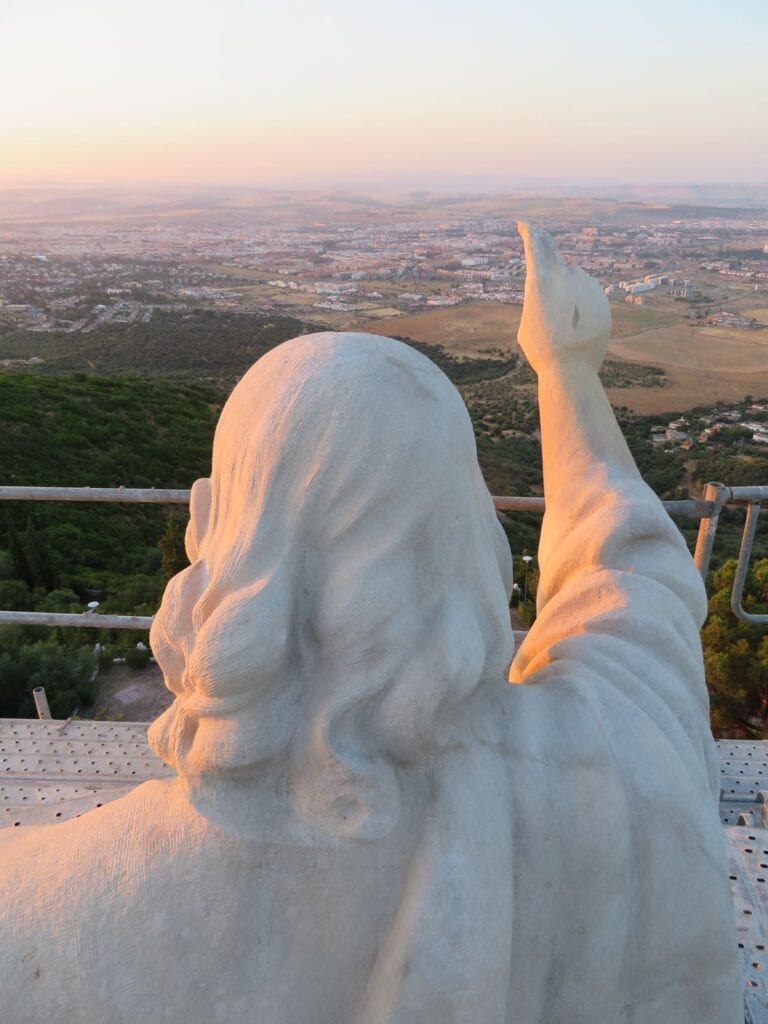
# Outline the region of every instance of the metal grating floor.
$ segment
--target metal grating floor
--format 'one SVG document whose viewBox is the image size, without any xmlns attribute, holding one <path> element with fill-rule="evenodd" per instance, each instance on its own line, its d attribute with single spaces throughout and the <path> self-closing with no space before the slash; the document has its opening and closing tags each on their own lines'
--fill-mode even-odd
<svg viewBox="0 0 768 1024">
<path fill-rule="evenodd" d="M 76 816 L 126 794 L 139 783 L 149 779 L 174 777 L 174 771 L 157 758 L 146 743 L 146 723 L 122 723 L 87 721 L 20 720 L 0 719 L 0 827 L 53 823 Z"/>
<path fill-rule="evenodd" d="M 738 937 L 745 983 L 746 1021 L 750 1024 L 768 1024 L 768 742 L 723 740 L 717 743 L 721 764 L 720 816 L 725 828 L 730 883 L 736 912 Z"/>
<path fill-rule="evenodd" d="M 0 719 L 0 827 L 56 823 L 79 815 L 127 793 L 138 784 L 149 779 L 171 778 L 176 774 L 149 749 L 146 739 L 147 723 Z M 718 744 L 722 781 L 720 811 L 728 848 L 729 875 L 737 918 L 738 940 L 743 962 L 747 1024 L 768 1024 L 768 742 L 722 740 Z"/>
</svg>

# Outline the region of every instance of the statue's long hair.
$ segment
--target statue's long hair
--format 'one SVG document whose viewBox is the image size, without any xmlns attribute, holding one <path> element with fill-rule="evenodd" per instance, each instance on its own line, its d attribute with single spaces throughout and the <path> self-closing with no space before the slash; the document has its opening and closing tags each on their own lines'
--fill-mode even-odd
<svg viewBox="0 0 768 1024">
<path fill-rule="evenodd" d="M 151 643 L 177 701 L 150 729 L 150 742 L 159 755 L 191 779 L 202 772 L 247 779 L 250 772 L 282 771 L 287 779 L 286 796 L 300 815 L 337 834 L 384 835 L 401 811 L 401 775 L 451 745 L 471 742 L 471 708 L 485 682 L 502 682 L 514 648 L 506 601 L 512 576 L 509 549 L 479 469 L 471 422 L 457 390 L 434 364 L 412 348 L 386 338 L 361 334 L 316 334 L 286 342 L 259 360 L 236 386 L 222 413 L 214 440 L 212 478 L 195 484 L 187 543 L 191 566 L 169 583 L 152 630 Z"/>
</svg>

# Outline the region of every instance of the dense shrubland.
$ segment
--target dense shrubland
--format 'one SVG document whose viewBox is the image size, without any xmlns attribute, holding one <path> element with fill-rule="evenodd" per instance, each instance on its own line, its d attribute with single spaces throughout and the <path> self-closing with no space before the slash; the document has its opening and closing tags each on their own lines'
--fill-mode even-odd
<svg viewBox="0 0 768 1024">
<path fill-rule="evenodd" d="M 167 378 L 192 377 L 229 388 L 255 360 L 281 341 L 319 328 L 305 324 L 293 317 L 276 314 L 229 313 L 204 310 L 191 310 L 186 313 L 156 311 L 148 323 L 103 324 L 91 333 L 37 332 L 10 330 L 0 331 L 0 359 L 43 359 L 35 368 L 39 374 L 55 374 L 79 372 L 113 375 L 126 373 Z"/>
<path fill-rule="evenodd" d="M 267 349 L 303 329 L 292 319 L 196 313 L 83 336 L 8 335 L 0 337 L 0 357 L 47 353 L 42 372 L 0 374 L 0 484 L 184 487 L 209 471 L 211 438 L 220 407 L 236 377 Z M 156 609 L 165 581 L 185 563 L 182 542 L 187 510 L 157 506 L 3 502 L 0 506 L 0 609 L 80 611 L 94 598 L 103 612 L 150 614 Z M 492 494 L 534 495 L 543 493 L 534 376 L 518 356 L 478 359 L 456 358 L 440 348 L 410 342 L 435 361 L 460 388 L 469 409 L 484 474 Z M 716 555 L 710 618 L 703 634 L 713 705 L 713 722 L 720 731 L 759 732 L 768 697 L 768 633 L 740 623 L 728 612 L 724 592 L 733 563 L 722 561 L 737 552 L 742 514 L 724 511 Z M 32 715 L 31 687 L 44 680 L 54 715 L 66 716 L 77 706 L 86 707 L 95 695 L 93 644 L 98 640 L 124 653 L 146 635 L 100 631 L 5 627 L 0 627 L 0 715 Z M 645 480 L 665 499 L 698 494 L 704 481 L 719 478 L 731 484 L 768 482 L 768 458 L 740 442 L 738 459 L 731 451 L 663 452 L 649 444 L 650 419 L 619 410 L 620 423 Z M 519 568 L 521 555 L 536 552 L 540 515 L 515 513 L 501 517 Z M 665 378 L 652 368 L 608 363 L 603 372 L 606 384 L 660 384 Z M 768 607 L 768 559 L 757 563 L 746 599 L 752 608 Z M 767 525 L 759 528 L 755 557 L 768 556 Z M 697 524 L 682 519 L 678 524 L 692 545 Z M 535 561 L 530 567 L 528 597 L 533 597 L 537 578 Z M 521 610 L 527 620 L 534 614 L 530 600 Z M 102 375 L 82 372 L 95 366 Z"/>
</svg>

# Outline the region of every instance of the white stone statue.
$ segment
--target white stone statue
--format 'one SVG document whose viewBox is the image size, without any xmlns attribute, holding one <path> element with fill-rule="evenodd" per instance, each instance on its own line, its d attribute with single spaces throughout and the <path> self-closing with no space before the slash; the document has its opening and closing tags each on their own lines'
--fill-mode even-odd
<svg viewBox="0 0 768 1024">
<path fill-rule="evenodd" d="M 743 1004 L 717 803 L 718 784 L 698 634 L 705 612 L 704 590 L 681 537 L 635 468 L 597 377 L 610 325 L 606 301 L 597 283 L 562 264 L 547 235 L 523 229 L 529 266 L 520 343 L 539 376 L 547 510 L 540 549 L 539 617 L 514 661 L 508 610 L 510 553 L 479 470 L 470 420 L 456 390 L 426 357 L 390 339 L 361 334 L 322 334 L 296 338 L 264 356 L 234 389 L 217 426 L 211 479 L 195 483 L 187 542 L 191 565 L 168 584 L 151 642 L 176 701 L 149 731 L 154 750 L 179 770 L 176 781 L 145 783 L 124 798 L 63 824 L 7 830 L 0 835 L 0 1022 L 9 1024 L 738 1024 Z"/>
</svg>

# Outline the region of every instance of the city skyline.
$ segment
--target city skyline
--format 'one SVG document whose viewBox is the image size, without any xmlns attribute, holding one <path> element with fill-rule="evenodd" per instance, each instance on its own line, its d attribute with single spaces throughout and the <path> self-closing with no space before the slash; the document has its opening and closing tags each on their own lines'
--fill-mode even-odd
<svg viewBox="0 0 768 1024">
<path fill-rule="evenodd" d="M 84 184 L 144 182 L 301 187 L 332 184 L 419 187 L 512 187 L 573 182 L 758 182 L 768 180 L 768 120 L 764 111 L 768 80 L 763 57 L 768 39 L 768 9 L 758 0 L 748 0 L 726 10 L 718 2 L 682 0 L 671 7 L 654 0 L 637 9 L 617 11 L 607 0 L 588 0 L 577 10 L 559 0 L 535 10 L 527 5 L 481 0 L 469 10 L 459 2 L 425 3 L 414 9 L 400 0 L 372 13 L 344 0 L 319 5 L 293 0 L 276 9 L 260 10 L 242 0 L 220 0 L 213 18 L 208 4 L 170 0 L 162 5 L 137 0 L 128 15 L 92 1 L 7 3 L 0 13 L 4 57 L 0 74 L 0 117 L 5 128 L 0 185 L 41 182 Z"/>
</svg>

